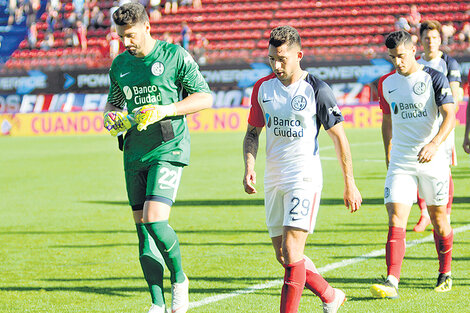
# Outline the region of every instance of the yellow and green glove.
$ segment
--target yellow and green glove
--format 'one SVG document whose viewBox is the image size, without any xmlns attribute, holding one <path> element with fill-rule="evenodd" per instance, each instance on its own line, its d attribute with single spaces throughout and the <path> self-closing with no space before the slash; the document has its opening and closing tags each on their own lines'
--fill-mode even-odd
<svg viewBox="0 0 470 313">
<path fill-rule="evenodd" d="M 168 105 L 145 105 L 141 107 L 136 109 L 133 111 L 134 115 L 135 122 L 137 123 L 137 128 L 139 131 L 146 130 L 148 126 L 157 122 L 168 116 L 176 116 L 177 114 L 176 106 L 173 104 Z"/>
<path fill-rule="evenodd" d="M 124 112 L 116 111 L 109 111 L 104 113 L 104 117 L 103 121 L 104 123 L 104 127 L 109 131 L 112 136 L 117 136 L 122 134 L 130 128 L 135 124 L 133 117 Z"/>
</svg>

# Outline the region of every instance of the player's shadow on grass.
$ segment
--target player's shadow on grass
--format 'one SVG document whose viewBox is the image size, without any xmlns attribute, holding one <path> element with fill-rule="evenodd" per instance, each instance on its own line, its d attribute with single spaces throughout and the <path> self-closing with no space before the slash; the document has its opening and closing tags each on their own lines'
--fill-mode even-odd
<svg viewBox="0 0 470 313">
<path fill-rule="evenodd" d="M 110 234 L 127 233 L 134 234 L 137 232 L 134 230 L 118 230 L 115 229 L 111 230 L 81 230 L 59 231 L 12 231 L 0 232 L 0 235 L 67 235 L 74 234 L 72 235 L 89 234 Z"/>
<path fill-rule="evenodd" d="M 0 291 L 29 292 L 76 292 L 124 297 L 131 297 L 135 295 L 127 293 L 143 292 L 144 293 L 148 292 L 147 286 L 122 287 L 124 286 L 108 287 L 82 286 L 65 286 L 60 286 L 6 286 L 0 287 Z M 194 282 L 198 281 L 202 282 L 237 283 L 232 287 L 220 287 L 214 288 L 200 287 L 190 288 L 190 293 L 195 294 L 211 294 L 232 293 L 250 287 L 254 284 L 263 283 L 277 279 L 281 281 L 279 277 L 219 277 L 197 276 L 190 276 L 190 280 Z M 111 277 L 107 278 L 88 278 L 72 279 L 66 278 L 62 279 L 58 278 L 46 279 L 42 281 L 51 282 L 81 282 L 131 280 L 143 281 L 143 277 Z M 172 293 L 169 287 L 165 289 L 165 293 Z M 241 282 L 246 282 L 247 286 L 240 286 Z"/>
<path fill-rule="evenodd" d="M 49 248 L 68 248 L 75 249 L 94 248 L 104 248 L 123 247 L 129 247 L 138 246 L 137 242 L 133 243 L 126 243 L 106 244 L 102 244 L 82 245 L 50 245 Z"/>
<path fill-rule="evenodd" d="M 435 252 L 431 255 L 428 256 L 430 257 L 419 257 L 409 256 L 411 257 L 405 256 L 405 260 L 414 260 L 431 261 L 435 261 L 437 257 Z M 470 261 L 470 257 L 458 257 L 452 256 L 452 261 L 458 262 L 461 261 Z"/>
<path fill-rule="evenodd" d="M 11 286 L 9 287 L 0 287 L 0 291 L 28 292 L 34 291 L 37 292 L 62 292 L 66 291 L 71 292 L 77 292 L 93 294 L 98 294 L 112 296 L 128 297 L 132 297 L 133 295 L 125 293 L 148 292 L 148 288 L 144 286 L 140 287 L 103 287 L 81 286 L 74 287 L 60 286 L 36 287 Z"/>
<path fill-rule="evenodd" d="M 179 229 L 175 228 L 176 233 L 179 234 L 197 234 L 206 235 L 210 234 L 221 235 L 227 235 L 231 236 L 235 234 L 257 233 L 265 234 L 268 232 L 264 229 L 211 229 L 195 230 L 191 230 Z"/>
<path fill-rule="evenodd" d="M 470 202 L 470 197 L 454 197 L 453 199 L 453 203 L 456 204 L 469 204 Z M 454 176 L 454 174 L 451 175 Z M 464 208 L 467 209 L 469 208 Z M 452 209 L 454 209 L 453 207 Z M 459 209 L 461 209 L 460 207 Z M 470 179 L 470 176 L 469 177 Z"/>
<path fill-rule="evenodd" d="M 119 233 L 123 234 L 127 233 L 130 234 L 134 234 L 137 232 L 134 230 L 117 230 L 85 230 L 63 231 L 10 231 L 0 232 L 0 235 L 69 235 L 71 234 L 75 235 L 86 234 L 115 234 Z M 175 229 L 178 234 L 208 234 L 229 235 L 247 233 L 260 233 L 265 234 L 268 232 L 264 229 L 257 230 L 255 229 L 244 229 L 214 230 L 207 229 L 201 230 L 181 230 Z M 104 245 L 108 247 L 113 245 Z"/>
<path fill-rule="evenodd" d="M 454 180 L 465 179 L 466 179 L 470 178 L 470 169 L 469 169 L 465 167 L 456 167 L 452 169 L 452 176 Z"/>
<path fill-rule="evenodd" d="M 172 206 L 256 206 L 260 206 L 264 205 L 264 199 L 222 199 L 218 200 L 210 199 L 204 199 L 202 200 L 177 200 Z M 116 201 L 94 200 L 80 202 L 86 203 L 99 204 L 110 205 L 129 206 L 128 201 Z"/>
<path fill-rule="evenodd" d="M 190 275 L 189 278 L 192 282 L 200 281 L 201 282 L 221 282 L 225 283 L 245 281 L 250 283 L 257 282 L 263 282 L 275 280 L 278 277 L 258 277 L 254 276 L 246 277 L 232 277 L 234 276 L 226 277 L 221 277 L 199 276 L 194 276 Z M 91 281 L 89 282 L 98 281 L 116 281 L 133 280 L 140 281 L 144 278 L 140 276 L 127 276 L 122 277 L 116 277 L 94 278 L 96 277 L 88 278 L 49 278 L 41 279 L 41 281 L 50 282 L 80 282 Z"/>
<path fill-rule="evenodd" d="M 307 242 L 306 246 L 311 247 L 342 247 L 361 246 L 383 246 L 383 243 L 338 243 L 334 242 L 330 243 L 323 243 L 311 242 Z"/>
<path fill-rule="evenodd" d="M 264 206 L 264 199 L 195 199 L 193 200 L 176 200 L 173 206 Z M 83 203 L 110 205 L 128 206 L 129 205 L 127 201 L 118 201 L 96 200 L 80 201 Z M 341 198 L 323 198 L 320 202 L 321 205 L 344 205 L 344 200 Z M 379 204 L 383 205 L 383 198 L 364 198 L 362 204 L 376 205 Z"/>
<path fill-rule="evenodd" d="M 147 293 L 149 288 L 144 286 L 140 287 L 102 287 L 84 286 L 74 287 L 60 286 L 34 287 L 8 286 L 6 287 L 0 287 L 0 291 L 27 292 L 75 292 L 113 296 L 126 297 L 135 297 L 133 293 L 138 292 Z M 190 288 L 190 293 L 209 294 L 231 293 L 243 289 L 238 285 L 233 288 L 222 287 L 220 288 Z M 166 293 L 171 293 L 170 288 L 164 288 Z M 143 281 L 143 277 L 139 279 Z"/>
</svg>

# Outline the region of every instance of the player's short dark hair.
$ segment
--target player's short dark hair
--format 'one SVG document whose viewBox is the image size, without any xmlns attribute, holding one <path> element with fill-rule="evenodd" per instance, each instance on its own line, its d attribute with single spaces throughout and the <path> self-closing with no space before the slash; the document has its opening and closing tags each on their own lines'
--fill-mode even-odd
<svg viewBox="0 0 470 313">
<path fill-rule="evenodd" d="M 130 2 L 132 3 L 126 3 L 121 6 L 113 13 L 112 17 L 115 23 L 120 26 L 128 25 L 131 26 L 141 23 L 149 22 L 149 18 L 146 11 L 144 6 L 139 3 Z"/>
<path fill-rule="evenodd" d="M 425 30 L 437 30 L 441 35 L 441 31 L 442 27 L 441 23 L 436 20 L 426 20 L 421 23 L 419 31 L 420 37 L 422 37 Z"/>
<path fill-rule="evenodd" d="M 284 44 L 287 44 L 289 48 L 293 45 L 297 45 L 301 49 L 301 39 L 299 34 L 297 30 L 290 26 L 280 26 L 275 28 L 271 31 L 269 40 L 269 44 L 275 47 L 278 47 Z"/>
<path fill-rule="evenodd" d="M 412 45 L 413 43 L 411 35 L 407 32 L 403 30 L 398 30 L 400 31 L 395 31 L 391 33 L 386 37 L 385 44 L 388 49 L 394 49 L 400 45 L 403 44 L 406 46 Z"/>
</svg>

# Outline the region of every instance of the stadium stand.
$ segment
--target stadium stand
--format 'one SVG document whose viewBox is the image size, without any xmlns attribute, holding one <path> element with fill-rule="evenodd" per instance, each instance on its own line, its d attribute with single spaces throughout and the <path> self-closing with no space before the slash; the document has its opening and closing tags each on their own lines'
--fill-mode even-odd
<svg viewBox="0 0 470 313">
<path fill-rule="evenodd" d="M 152 20 L 152 33 L 157 38 L 162 38 L 164 33 L 168 33 L 178 41 L 180 37 L 181 23 L 187 22 L 193 34 L 202 34 L 209 42 L 206 51 L 206 58 L 209 63 L 225 62 L 258 61 L 265 58 L 267 42 L 271 28 L 286 24 L 296 27 L 302 35 L 305 54 L 319 60 L 344 59 L 357 59 L 385 53 L 385 49 L 383 45 L 384 35 L 394 30 L 397 18 L 409 14 L 411 4 L 416 4 L 423 20 L 434 19 L 444 22 L 452 21 L 458 30 L 470 21 L 470 4 L 468 0 L 460 1 L 428 0 L 365 0 L 296 1 L 226 0 L 202 0 L 202 7 L 180 6 L 176 14 L 165 14 L 161 7 L 161 17 L 157 20 Z M 37 22 L 38 35 L 36 47 L 29 47 L 27 37 L 19 45 L 5 64 L 2 70 L 8 72 L 24 69 L 49 68 L 98 68 L 109 67 L 112 61 L 109 55 L 110 10 L 115 4 L 111 1 L 95 1 L 105 16 L 102 28 L 88 27 L 86 50 L 79 46 L 70 46 L 65 39 L 67 35 L 58 23 L 53 30 L 54 46 L 45 51 L 39 47 L 45 39 L 48 26 L 48 11 L 42 13 Z M 461 41 L 456 34 L 448 48 L 452 55 L 468 53 L 469 41 Z M 60 18 L 67 19 L 73 14 L 74 8 L 71 0 L 64 0 Z"/>
</svg>

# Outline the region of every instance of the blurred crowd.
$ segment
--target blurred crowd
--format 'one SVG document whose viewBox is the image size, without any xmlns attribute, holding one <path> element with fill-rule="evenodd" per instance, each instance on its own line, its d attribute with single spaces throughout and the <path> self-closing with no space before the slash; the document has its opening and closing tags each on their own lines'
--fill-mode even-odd
<svg viewBox="0 0 470 313">
<path fill-rule="evenodd" d="M 162 37 L 157 39 L 171 43 L 180 45 L 192 54 L 196 61 L 200 64 L 206 64 L 206 52 L 209 42 L 202 34 L 193 34 L 187 22 L 183 21 L 181 24 L 181 28 L 179 36 L 174 37 L 169 32 L 165 32 Z M 147 8 L 151 22 L 157 21 L 161 18 L 161 14 L 176 14 L 178 11 L 178 7 L 186 6 L 190 6 L 194 8 L 202 8 L 201 0 L 139 0 L 139 2 Z M 110 32 L 107 37 L 109 44 L 109 52 L 111 59 L 118 55 L 122 48 L 120 45 L 119 38 L 111 18 L 111 27 Z M 118 7 L 126 3 L 131 2 L 131 0 L 122 0 L 114 2 L 113 6 L 110 10 L 110 18 Z"/>
<path fill-rule="evenodd" d="M 465 22 L 460 25 L 457 25 L 453 22 L 449 21 L 443 23 L 441 32 L 442 44 L 442 48 L 449 50 L 451 45 L 455 43 L 464 43 L 462 42 L 470 43 L 470 21 Z M 410 10 L 408 14 L 404 16 L 398 16 L 395 25 L 395 30 L 404 30 L 412 34 L 412 37 L 415 44 L 419 43 L 418 42 L 419 34 L 419 30 L 422 19 L 421 15 L 416 5 L 411 5 Z M 467 12 L 467 14 L 470 18 L 470 12 Z"/>
<path fill-rule="evenodd" d="M 89 28 L 97 29 L 105 27 L 104 21 L 106 17 L 97 4 L 98 0 L 73 0 L 72 3 L 63 3 L 59 0 L 52 0 L 48 1 L 45 9 L 47 13 L 46 23 L 48 27 L 45 29 L 44 40 L 38 41 L 37 14 L 41 6 L 41 0 L 10 0 L 9 9 L 9 17 L 8 24 L 21 23 L 26 17 L 26 25 L 28 28 L 28 33 L 27 37 L 29 48 L 34 49 L 38 48 L 48 50 L 54 47 L 57 38 L 54 38 L 54 33 L 58 31 L 63 34 L 64 45 L 68 47 L 80 47 L 84 52 L 87 48 L 87 32 Z M 68 6 L 71 6 L 72 10 Z"/>
<path fill-rule="evenodd" d="M 47 17 L 45 21 L 47 26 L 43 33 L 42 40 L 38 40 L 37 14 L 41 6 L 41 0 L 9 0 L 9 14 L 8 25 L 19 24 L 26 20 L 26 25 L 28 29 L 27 42 L 30 49 L 50 50 L 54 47 L 78 47 L 85 53 L 88 47 L 87 34 L 89 30 L 106 30 L 106 45 L 101 48 L 112 59 L 122 51 L 122 47 L 111 17 L 114 11 L 120 6 L 131 1 L 127 0 L 115 1 L 108 12 L 103 12 L 98 4 L 98 0 L 76 0 L 65 2 L 58 0 L 48 0 L 45 8 Z M 205 52 L 208 42 L 201 34 L 193 35 L 187 23 L 183 22 L 181 26 L 180 38 L 174 38 L 168 33 L 158 39 L 181 45 L 193 54 L 197 60 L 205 64 Z M 176 14 L 179 7 L 184 6 L 201 7 L 201 0 L 139 0 L 147 9 L 152 22 L 159 20 L 162 14 Z"/>
<path fill-rule="evenodd" d="M 8 9 L 9 14 L 8 25 L 26 23 L 28 29 L 27 41 L 30 49 L 38 49 L 49 50 L 54 47 L 77 47 L 86 53 L 88 46 L 88 31 L 103 30 L 102 37 L 107 39 L 100 41 L 103 56 L 113 58 L 119 54 L 123 49 L 111 18 L 114 11 L 120 6 L 132 0 L 124 0 L 114 1 L 112 7 L 103 11 L 98 4 L 98 0 L 74 0 L 70 1 L 52 0 L 47 1 L 46 10 L 46 20 L 47 28 L 42 27 L 40 39 L 38 40 L 37 16 L 41 5 L 41 0 L 9 0 Z M 187 22 L 182 22 L 179 32 L 166 33 L 158 39 L 180 45 L 190 52 L 199 64 L 206 64 L 206 51 L 210 42 L 201 33 L 193 33 Z M 155 22 L 161 19 L 163 15 L 169 15 L 176 14 L 181 7 L 191 7 L 197 9 L 202 7 L 201 0 L 134 0 L 139 2 L 147 8 L 151 22 Z M 447 22 L 442 23 L 442 48 L 448 53 L 453 43 L 470 43 L 470 18 L 461 23 Z M 414 41 L 418 44 L 419 28 L 422 17 L 416 5 L 411 5 L 407 14 L 396 16 L 395 29 L 400 30 L 405 30 L 411 33 Z M 373 48 L 364 50 L 367 57 L 374 56 L 376 52 Z M 470 17 L 470 12 L 465 13 Z"/>
</svg>

